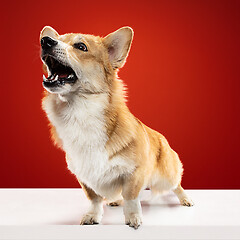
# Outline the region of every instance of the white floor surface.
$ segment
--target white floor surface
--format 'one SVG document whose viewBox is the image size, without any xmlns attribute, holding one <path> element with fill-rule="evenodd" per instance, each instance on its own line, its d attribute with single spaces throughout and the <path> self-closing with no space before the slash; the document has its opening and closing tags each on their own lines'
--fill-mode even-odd
<svg viewBox="0 0 240 240">
<path fill-rule="evenodd" d="M 149 190 L 145 190 L 142 194 L 143 225 L 137 230 L 132 229 L 125 225 L 123 211 L 122 207 L 114 207 L 104 206 L 104 215 L 100 225 L 88 226 L 79 226 L 81 216 L 85 213 L 88 208 L 89 203 L 81 189 L 0 189 L 0 239 L 29 239 L 33 240 L 38 239 L 104 239 L 240 239 L 240 190 L 187 190 L 188 195 L 193 199 L 195 206 L 191 207 L 185 207 L 180 205 L 176 196 L 172 193 L 161 196 L 154 200 L 151 200 L 151 195 Z"/>
</svg>

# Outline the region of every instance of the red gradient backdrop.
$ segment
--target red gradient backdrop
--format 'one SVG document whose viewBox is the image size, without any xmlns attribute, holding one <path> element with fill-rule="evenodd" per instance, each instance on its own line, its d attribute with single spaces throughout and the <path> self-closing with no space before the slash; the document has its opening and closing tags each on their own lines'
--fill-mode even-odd
<svg viewBox="0 0 240 240">
<path fill-rule="evenodd" d="M 1 113 L 1 130 L 0 187 L 79 187 L 75 177 L 67 170 L 63 152 L 55 148 L 50 141 L 46 117 L 41 109 L 42 85 L 42 69 L 39 57 L 39 32 L 46 25 L 50 25 L 61 33 L 74 32 L 90 33 L 103 36 L 125 25 L 131 26 L 135 32 L 132 48 L 126 64 L 118 74 L 128 86 L 129 92 L 128 105 L 132 112 L 146 124 L 164 134 L 174 149 L 179 153 L 185 168 L 183 183 L 184 188 L 240 188 L 239 174 L 240 162 L 239 140 L 240 136 L 240 67 L 240 1 L 229 0 L 205 1 L 200 0 L 178 1 L 167 0 L 163 1 L 53 1 L 40 0 L 42 1 L 5 1 L 1 3 L 1 91 L 0 95 Z"/>
</svg>

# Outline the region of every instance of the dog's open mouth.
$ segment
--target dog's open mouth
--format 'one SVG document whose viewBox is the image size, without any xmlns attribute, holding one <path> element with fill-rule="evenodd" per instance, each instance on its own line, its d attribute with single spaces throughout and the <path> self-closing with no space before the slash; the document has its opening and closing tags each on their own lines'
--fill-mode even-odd
<svg viewBox="0 0 240 240">
<path fill-rule="evenodd" d="M 67 83 L 75 83 L 75 82 L 77 79 L 77 77 L 75 73 L 71 67 L 66 65 L 65 65 L 53 57 L 48 55 L 42 58 L 47 65 L 50 71 L 50 76 L 47 77 L 43 76 L 43 83 L 44 87 L 55 87 L 64 85 Z"/>
</svg>

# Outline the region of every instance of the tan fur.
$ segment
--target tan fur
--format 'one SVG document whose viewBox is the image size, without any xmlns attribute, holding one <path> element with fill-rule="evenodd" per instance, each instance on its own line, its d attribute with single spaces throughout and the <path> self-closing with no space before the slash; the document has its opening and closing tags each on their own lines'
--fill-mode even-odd
<svg viewBox="0 0 240 240">
<path fill-rule="evenodd" d="M 114 180 L 112 184 L 118 184 L 121 188 L 122 195 L 125 201 L 130 205 L 135 203 L 130 201 L 137 199 L 141 189 L 148 187 L 155 192 L 174 190 L 183 205 L 192 205 L 185 195 L 183 197 L 183 190 L 180 184 L 183 171 L 182 165 L 177 154 L 172 150 L 164 136 L 146 126 L 139 120 L 131 114 L 126 104 L 124 86 L 121 80 L 117 78 L 117 69 L 121 68 L 124 64 L 129 51 L 133 35 L 133 30 L 127 27 L 110 34 L 104 38 L 81 34 L 71 34 L 59 35 L 48 27 L 45 27 L 42 32 L 40 38 L 44 36 L 53 36 L 67 46 L 69 56 L 75 60 L 84 71 L 85 77 L 93 79 L 88 85 L 81 82 L 81 96 L 87 99 L 96 98 L 106 93 L 107 97 L 104 103 L 104 123 L 107 136 L 107 140 L 104 147 L 107 152 L 109 164 L 117 158 L 124 159 L 129 165 L 134 166 L 134 171 L 129 174 L 122 175 L 118 180 Z M 54 101 L 54 111 L 61 112 L 65 108 L 67 103 L 59 101 L 58 96 L 48 93 L 43 100 L 43 108 L 49 115 L 49 103 Z M 126 222 L 136 228 L 141 224 L 141 218 L 135 213 L 132 216 L 126 206 Z M 93 201 L 100 197 L 104 198 L 106 196 L 101 196 L 88 186 L 79 180 L 88 198 Z M 87 53 L 83 52 L 71 47 L 79 39 L 87 45 L 88 49 Z M 58 130 L 52 124 L 52 137 L 57 144 L 61 146 L 64 139 L 60 139 L 57 134 Z M 113 49 L 122 40 L 126 39 L 123 46 L 111 55 Z M 88 217 L 85 223 L 94 222 L 94 215 L 91 215 L 91 219 Z M 66 93 L 61 95 L 68 100 L 70 94 Z"/>
<path fill-rule="evenodd" d="M 101 198 L 101 196 L 97 195 L 93 190 L 88 187 L 88 186 L 81 182 L 81 180 L 78 180 L 80 185 L 81 185 L 82 188 L 86 195 L 89 200 L 95 199 L 97 198 Z"/>
</svg>

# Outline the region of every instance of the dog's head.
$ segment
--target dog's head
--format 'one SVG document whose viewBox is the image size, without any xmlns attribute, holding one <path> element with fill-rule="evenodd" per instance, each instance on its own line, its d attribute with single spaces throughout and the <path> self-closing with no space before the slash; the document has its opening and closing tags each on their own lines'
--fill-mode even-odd
<svg viewBox="0 0 240 240">
<path fill-rule="evenodd" d="M 40 36 L 41 50 L 41 58 L 45 66 L 47 67 L 48 77 L 43 76 L 43 85 L 46 90 L 52 93 L 66 94 L 77 91 L 85 93 L 97 93 L 106 91 L 109 86 L 109 75 L 111 76 L 117 69 L 122 67 L 124 64 L 130 48 L 133 36 L 133 30 L 129 27 L 124 27 L 110 34 L 103 38 L 84 34 L 71 34 L 59 35 L 52 27 L 47 26 L 42 29 Z"/>
</svg>

